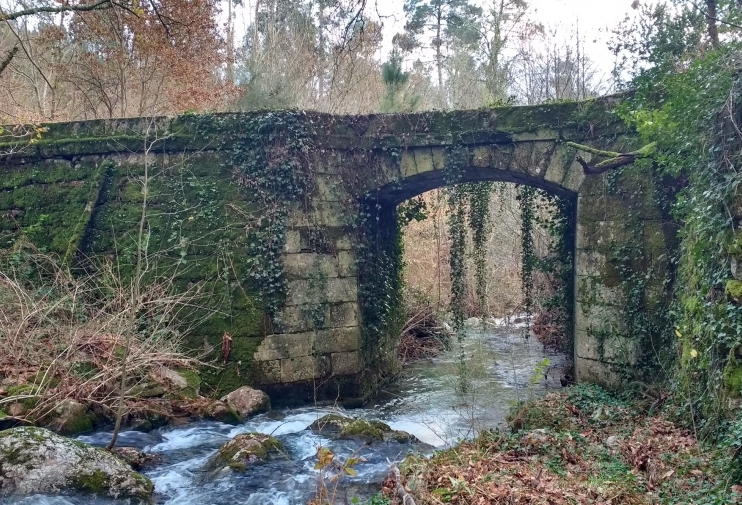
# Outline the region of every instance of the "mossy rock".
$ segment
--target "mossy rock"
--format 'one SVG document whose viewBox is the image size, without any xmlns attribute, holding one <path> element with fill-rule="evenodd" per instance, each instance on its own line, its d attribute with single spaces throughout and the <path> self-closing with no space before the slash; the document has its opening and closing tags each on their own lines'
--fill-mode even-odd
<svg viewBox="0 0 742 505">
<path fill-rule="evenodd" d="M 151 497 L 154 487 L 149 479 L 133 471 L 128 464 L 110 452 L 61 436 L 43 428 L 23 427 L 0 431 L 0 496 L 16 495 L 84 493 L 109 498 L 125 500 L 129 503 L 148 504 L 152 503 Z"/>
<path fill-rule="evenodd" d="M 308 428 L 315 433 L 340 439 L 360 439 L 366 442 L 381 442 L 416 443 L 420 441 L 406 432 L 394 430 L 388 425 L 380 421 L 351 418 L 335 414 L 328 414 L 314 422 Z"/>
<path fill-rule="evenodd" d="M 50 429 L 62 435 L 71 436 L 89 432 L 93 430 L 97 420 L 95 414 L 90 411 L 87 406 L 71 399 L 66 399 L 61 402 L 44 418 L 43 423 Z"/>
<path fill-rule="evenodd" d="M 282 443 L 274 437 L 259 433 L 248 433 L 238 435 L 221 447 L 209 460 L 204 467 L 204 471 L 209 479 L 213 478 L 226 471 L 232 471 L 243 472 L 253 465 L 285 454 L 285 449 Z"/>
</svg>

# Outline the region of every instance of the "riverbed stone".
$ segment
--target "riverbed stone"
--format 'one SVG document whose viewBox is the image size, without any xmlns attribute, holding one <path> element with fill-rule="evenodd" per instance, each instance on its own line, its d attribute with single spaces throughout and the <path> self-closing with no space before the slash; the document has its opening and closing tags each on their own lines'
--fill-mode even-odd
<svg viewBox="0 0 742 505">
<path fill-rule="evenodd" d="M 337 439 L 358 439 L 367 443 L 378 442 L 419 443 L 417 438 L 404 431 L 393 430 L 389 425 L 380 421 L 346 417 L 338 414 L 327 414 L 311 424 L 308 429 L 315 433 Z"/>
<path fill-rule="evenodd" d="M 279 457 L 286 453 L 283 445 L 279 440 L 269 435 L 258 433 L 246 433 L 238 435 L 221 447 L 209 460 L 204 467 L 204 471 L 207 475 L 207 479 L 213 478 L 224 472 L 229 470 L 241 472 L 253 465 L 271 458 Z"/>
<path fill-rule="evenodd" d="M 270 410 L 270 399 L 268 395 L 262 391 L 254 389 L 248 386 L 243 386 L 220 399 L 239 417 L 240 421 L 244 421 L 250 417 L 266 411 Z"/>
<path fill-rule="evenodd" d="M 229 424 L 237 424 L 241 423 L 239 415 L 224 402 L 219 400 L 216 400 L 207 405 L 202 411 L 202 415 L 206 418 L 215 420 Z"/>
<path fill-rule="evenodd" d="M 0 432 L 0 496 L 39 494 L 87 493 L 115 499 L 129 499 L 129 503 L 150 504 L 153 486 L 149 479 L 136 472 L 124 461 L 110 452 L 64 437 L 44 428 L 30 427 L 20 427 Z"/>
</svg>

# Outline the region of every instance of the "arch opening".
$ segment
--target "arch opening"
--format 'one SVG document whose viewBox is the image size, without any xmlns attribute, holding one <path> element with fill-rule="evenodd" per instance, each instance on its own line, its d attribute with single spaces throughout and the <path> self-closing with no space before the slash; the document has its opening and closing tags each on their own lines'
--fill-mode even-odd
<svg viewBox="0 0 742 505">
<path fill-rule="evenodd" d="M 559 275 L 561 303 L 546 303 L 542 296 L 532 308 L 540 314 L 536 322 L 542 331 L 555 323 L 553 314 L 545 314 L 558 305 L 562 313 L 558 322 L 564 333 L 562 337 L 548 342 L 572 356 L 574 337 L 574 277 L 575 223 L 577 194 L 558 184 L 526 174 L 468 166 L 460 173 L 456 184 L 449 181 L 450 174 L 440 170 L 414 175 L 386 185 L 366 195 L 363 202 L 363 243 L 359 257 L 359 301 L 363 323 L 362 347 L 365 363 L 379 363 L 379 370 L 397 370 L 399 366 L 399 341 L 404 323 L 409 322 L 411 315 L 405 310 L 415 289 L 431 304 L 432 310 L 444 312 L 449 309 L 452 280 L 449 262 L 451 242 L 448 219 L 451 210 L 446 193 L 459 186 L 496 186 L 499 190 L 490 193 L 489 205 L 495 230 L 490 229 L 485 257 L 491 286 L 520 291 L 504 297 L 489 296 L 485 313 L 475 313 L 475 274 L 473 265 L 468 265 L 466 276 L 467 315 L 486 318 L 517 314 L 525 309 L 530 313 L 532 309 L 523 306 L 522 243 L 522 217 L 518 198 L 519 188 L 533 188 L 540 205 L 540 214 L 533 216 L 536 223 L 536 250 L 551 258 L 540 257 L 536 262 L 539 266 L 560 261 L 563 265 Z M 508 272 L 492 260 L 496 252 L 490 249 L 504 225 L 515 236 L 510 244 Z M 408 223 L 418 203 L 437 213 L 432 224 Z M 558 298 L 553 288 L 549 294 L 548 283 L 555 281 L 553 273 L 538 272 L 534 281 L 539 293 Z M 549 237 L 546 225 L 549 212 L 560 212 L 560 237 Z M 494 206 L 509 205 L 510 215 L 499 214 Z M 471 229 L 467 228 L 467 240 L 471 242 Z M 411 258 L 409 254 L 428 255 L 424 257 Z M 409 215 L 401 215 L 400 209 Z"/>
</svg>

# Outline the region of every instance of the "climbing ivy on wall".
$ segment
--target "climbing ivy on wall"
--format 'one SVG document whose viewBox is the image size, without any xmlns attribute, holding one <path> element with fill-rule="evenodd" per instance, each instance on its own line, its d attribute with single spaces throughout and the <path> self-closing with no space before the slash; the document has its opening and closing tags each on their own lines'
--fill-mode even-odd
<svg viewBox="0 0 742 505">
<path fill-rule="evenodd" d="M 282 305 L 286 295 L 287 287 L 281 256 L 285 243 L 290 209 L 308 200 L 312 185 L 312 174 L 306 159 L 311 146 L 308 125 L 302 112 L 282 112 L 243 115 L 207 116 L 200 117 L 204 134 L 216 131 L 222 134 L 223 145 L 229 147 L 225 165 L 232 168 L 235 180 L 250 195 L 250 199 L 258 207 L 251 209 L 236 209 L 245 219 L 249 256 L 252 262 L 249 273 L 252 283 L 256 285 L 269 316 L 274 317 Z"/>
<path fill-rule="evenodd" d="M 739 399 L 742 394 L 742 275 L 735 266 L 742 257 L 742 240 L 739 228 L 742 217 L 742 199 L 739 192 L 742 182 L 742 139 L 739 128 L 742 112 L 738 99 L 742 91 L 742 79 L 739 74 L 741 47 L 736 43 L 730 43 L 697 59 L 683 72 L 677 72 L 660 65 L 635 80 L 636 94 L 621 109 L 622 116 L 634 125 L 645 140 L 657 143 L 656 169 L 659 177 L 672 178 L 680 190 L 672 205 L 673 216 L 681 223 L 675 301 L 670 315 L 675 320 L 675 329 L 666 331 L 677 343 L 673 361 L 668 364 L 678 394 L 679 414 L 704 435 L 715 437 L 725 420 L 729 399 Z"/>
</svg>

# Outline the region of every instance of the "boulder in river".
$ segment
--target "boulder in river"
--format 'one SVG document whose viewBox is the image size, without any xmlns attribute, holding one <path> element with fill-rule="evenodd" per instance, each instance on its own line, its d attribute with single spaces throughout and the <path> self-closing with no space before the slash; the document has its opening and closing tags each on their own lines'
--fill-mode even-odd
<svg viewBox="0 0 742 505">
<path fill-rule="evenodd" d="M 64 437 L 44 428 L 20 427 L 0 432 L 0 496 L 8 495 L 86 493 L 117 499 L 129 499 L 130 503 L 149 504 L 154 487 L 149 479 L 136 472 L 126 463 L 110 452 Z"/>
<path fill-rule="evenodd" d="M 241 423 L 250 417 L 263 412 L 270 410 L 270 399 L 268 395 L 262 391 L 254 389 L 248 386 L 243 386 L 236 390 L 231 392 L 221 399 L 231 410 L 235 412 Z"/>
<path fill-rule="evenodd" d="M 203 469 L 209 477 L 213 477 L 225 470 L 244 471 L 251 465 L 282 455 L 285 451 L 282 443 L 272 436 L 258 433 L 248 433 L 238 435 L 221 447 L 209 460 Z"/>
<path fill-rule="evenodd" d="M 347 417 L 335 414 L 328 414 L 309 425 L 309 429 L 316 433 L 326 436 L 342 439 L 360 439 L 366 442 L 383 442 L 416 443 L 420 441 L 417 438 L 404 431 L 393 430 L 390 426 L 380 421 L 369 420 Z"/>
</svg>

